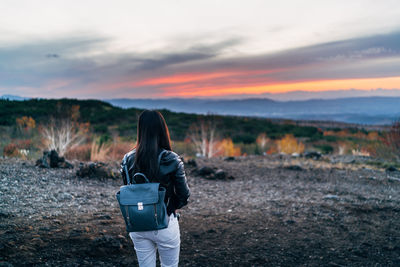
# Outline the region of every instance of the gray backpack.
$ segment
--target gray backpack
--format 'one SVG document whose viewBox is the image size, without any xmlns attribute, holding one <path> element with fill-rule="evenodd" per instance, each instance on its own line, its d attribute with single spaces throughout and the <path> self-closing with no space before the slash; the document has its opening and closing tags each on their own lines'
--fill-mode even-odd
<svg viewBox="0 0 400 267">
<path fill-rule="evenodd" d="M 165 188 L 160 186 L 160 183 L 151 183 L 143 173 L 135 173 L 131 181 L 126 164 L 124 165 L 127 181 L 127 185 L 122 186 L 116 194 L 120 209 L 126 224 L 126 230 L 129 232 L 135 232 L 157 230 L 167 228 L 169 222 L 165 205 L 164 200 L 166 192 Z M 135 177 L 141 176 L 145 179 L 145 183 L 136 184 Z M 160 161 L 163 154 L 167 150 L 163 150 L 158 157 L 158 166 L 160 165 Z"/>
</svg>

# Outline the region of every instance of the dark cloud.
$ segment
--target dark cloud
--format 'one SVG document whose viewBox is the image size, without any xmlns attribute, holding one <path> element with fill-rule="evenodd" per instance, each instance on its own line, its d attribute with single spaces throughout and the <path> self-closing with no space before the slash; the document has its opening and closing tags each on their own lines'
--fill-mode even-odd
<svg viewBox="0 0 400 267">
<path fill-rule="evenodd" d="M 58 58 L 61 57 L 57 54 L 47 54 L 46 57 L 51 58 Z"/>
</svg>

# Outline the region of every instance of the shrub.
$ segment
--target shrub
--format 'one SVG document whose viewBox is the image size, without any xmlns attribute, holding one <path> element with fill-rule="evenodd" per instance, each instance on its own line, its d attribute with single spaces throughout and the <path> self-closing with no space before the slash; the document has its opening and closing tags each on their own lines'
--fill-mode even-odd
<svg viewBox="0 0 400 267">
<path fill-rule="evenodd" d="M 276 142 L 277 146 L 277 150 L 281 153 L 290 154 L 295 153 L 299 153 L 299 154 L 304 152 L 305 147 L 303 143 L 297 141 L 297 139 L 291 134 L 286 134 L 281 140 L 277 140 Z"/>
<path fill-rule="evenodd" d="M 121 161 L 124 155 L 128 152 L 134 148 L 134 143 L 128 142 L 113 142 L 110 147 L 108 156 L 109 160 Z"/>
<path fill-rule="evenodd" d="M 351 149 L 351 144 L 347 141 L 342 141 L 338 142 L 338 154 L 341 155 L 348 154 Z"/>
<path fill-rule="evenodd" d="M 233 142 L 232 139 L 228 138 L 225 138 L 217 144 L 218 150 L 218 152 L 214 155 L 217 156 L 239 156 L 241 155 L 241 151 L 240 147 L 236 147 Z"/>
<path fill-rule="evenodd" d="M 122 160 L 123 157 L 125 153 L 129 152 L 134 146 L 134 144 L 127 142 L 118 142 L 116 139 L 114 142 L 110 143 L 101 143 L 97 141 L 93 141 L 91 145 L 91 153 L 90 160 L 93 161 L 118 161 Z"/>
<path fill-rule="evenodd" d="M 91 144 L 83 144 L 81 145 L 77 145 L 72 147 L 68 149 L 66 153 L 64 154 L 65 158 L 70 159 L 76 159 L 82 161 L 90 161 L 91 153 Z"/>
<path fill-rule="evenodd" d="M 261 149 L 259 145 L 255 143 L 251 144 L 246 144 L 240 143 L 242 144 L 236 144 L 234 145 L 241 149 L 240 150 L 242 154 L 253 155 L 258 155 L 262 154 L 268 150 L 266 149 Z"/>
<path fill-rule="evenodd" d="M 95 125 L 94 128 L 93 126 L 94 132 L 99 133 L 104 133 L 102 134 L 108 133 L 108 129 L 107 125 L 101 124 L 99 125 Z"/>
<path fill-rule="evenodd" d="M 195 156 L 196 152 L 193 144 L 190 140 L 186 140 L 184 141 L 172 141 L 172 149 L 176 152 L 181 155 L 189 156 L 191 157 Z"/>
<path fill-rule="evenodd" d="M 389 131 L 385 134 L 384 138 L 384 142 L 392 151 L 398 160 L 399 158 L 400 160 L 400 119 L 393 123 Z"/>
<path fill-rule="evenodd" d="M 313 146 L 322 152 L 320 153 L 327 154 L 332 153 L 334 149 L 333 148 L 331 145 L 325 144 L 321 144 L 319 145 L 315 145 Z"/>
<path fill-rule="evenodd" d="M 3 148 L 3 155 L 9 157 L 17 157 L 21 154 L 19 152 L 16 144 L 11 143 L 7 145 Z"/>
<path fill-rule="evenodd" d="M 3 148 L 3 154 L 4 156 L 13 157 L 19 157 L 26 158 L 29 152 L 33 147 L 32 141 L 29 139 L 25 139 L 27 140 L 14 140 L 13 143 L 10 143 Z"/>
<path fill-rule="evenodd" d="M 102 143 L 100 144 L 99 140 L 96 140 L 91 143 L 73 146 L 64 154 L 67 159 L 76 159 L 82 161 L 121 161 L 125 153 L 129 152 L 133 147 L 133 143 L 129 142 L 124 142 Z"/>
<path fill-rule="evenodd" d="M 26 134 L 31 134 L 33 128 L 34 129 L 36 127 L 36 123 L 34 119 L 31 117 L 25 116 L 23 116 L 19 118 L 16 118 L 16 122 L 19 132 L 25 135 Z"/>
</svg>

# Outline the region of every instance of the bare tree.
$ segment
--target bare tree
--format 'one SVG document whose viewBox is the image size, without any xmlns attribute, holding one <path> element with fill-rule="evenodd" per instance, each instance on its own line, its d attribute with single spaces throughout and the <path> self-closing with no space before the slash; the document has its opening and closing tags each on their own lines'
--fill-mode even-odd
<svg viewBox="0 0 400 267">
<path fill-rule="evenodd" d="M 45 145 L 47 149 L 52 150 L 56 150 L 61 156 L 70 148 L 77 145 L 81 144 L 86 138 L 86 134 L 89 129 L 89 123 L 78 123 L 79 113 L 79 106 L 71 106 L 71 112 L 68 117 L 61 118 L 57 118 L 52 117 L 49 123 L 45 125 L 41 125 L 40 132 L 44 140 Z"/>
<path fill-rule="evenodd" d="M 191 125 L 189 129 L 188 136 L 193 143 L 195 147 L 197 153 L 204 157 L 208 157 L 208 158 L 212 157 L 220 151 L 219 145 L 218 147 L 219 142 L 217 134 L 217 126 L 215 120 L 211 120 L 204 121 L 206 120 L 199 120 L 199 122 Z"/>
<path fill-rule="evenodd" d="M 266 146 L 270 141 L 271 140 L 267 137 L 266 133 L 263 133 L 259 134 L 256 140 L 256 142 L 260 147 L 263 151 L 264 150 Z"/>
</svg>

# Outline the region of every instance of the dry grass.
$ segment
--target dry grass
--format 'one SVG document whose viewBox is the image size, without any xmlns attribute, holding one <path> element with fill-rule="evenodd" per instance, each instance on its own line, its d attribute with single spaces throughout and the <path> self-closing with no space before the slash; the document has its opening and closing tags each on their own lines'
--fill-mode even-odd
<svg viewBox="0 0 400 267">
<path fill-rule="evenodd" d="M 82 161 L 103 161 L 101 162 L 110 161 L 120 161 L 124 155 L 124 154 L 128 152 L 133 148 L 133 144 L 128 142 L 120 142 L 106 143 L 100 144 L 96 141 L 92 141 L 92 143 L 79 145 L 73 147 L 66 152 L 65 157 L 70 160 L 75 159 Z"/>
</svg>

